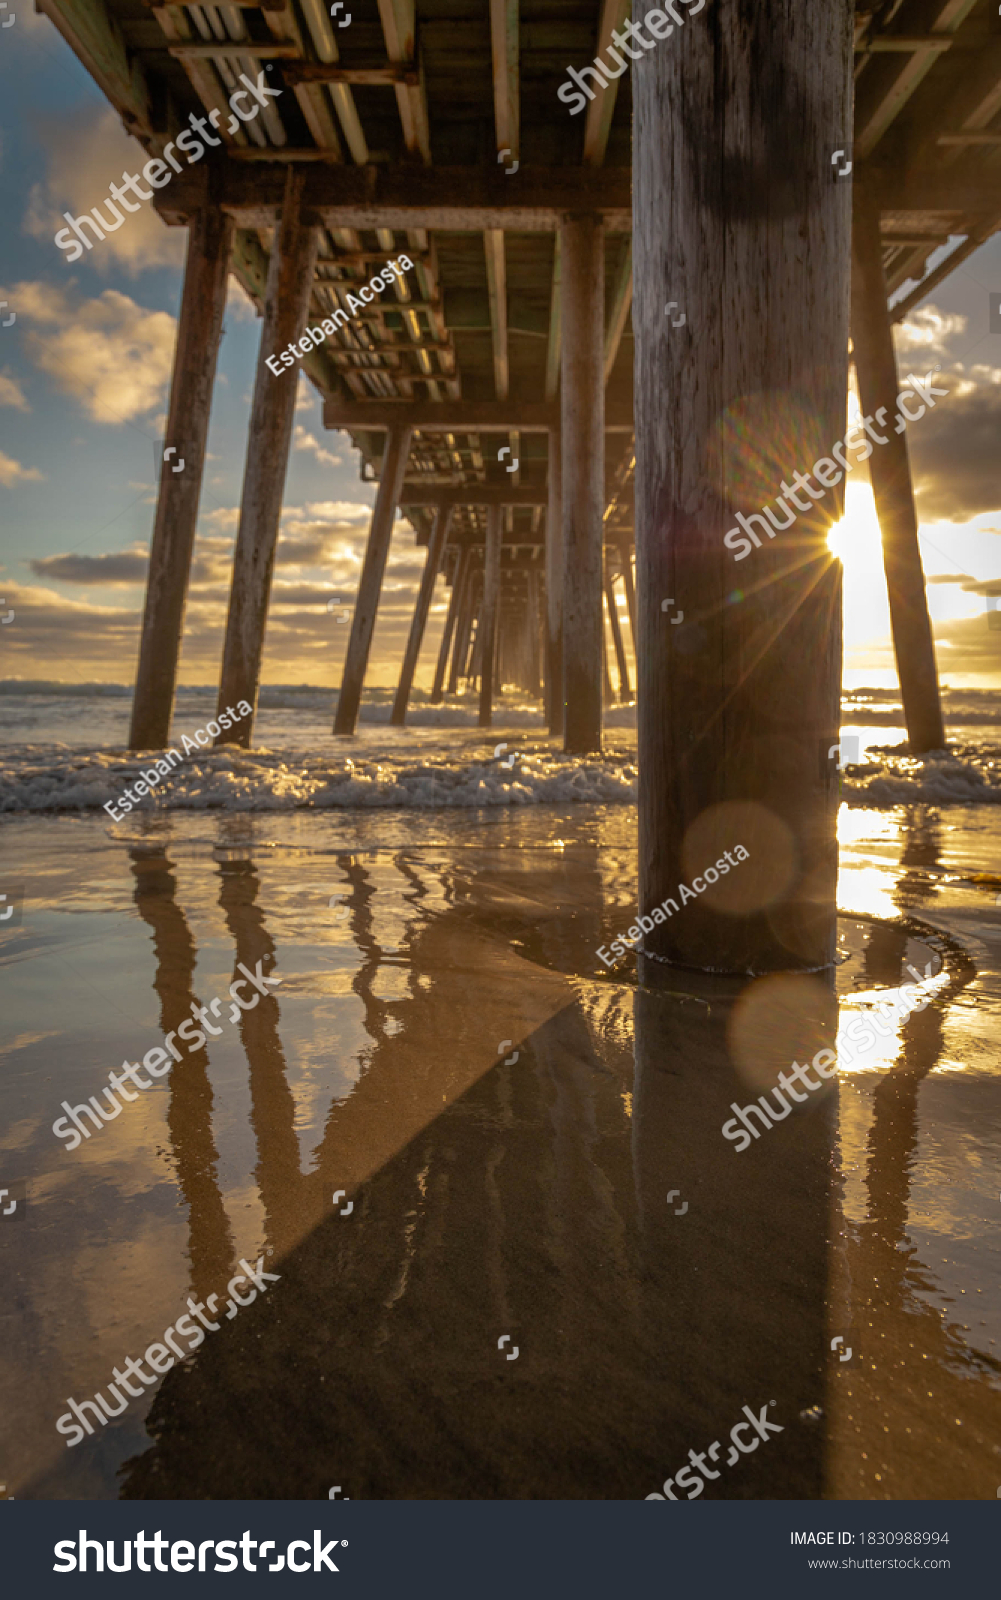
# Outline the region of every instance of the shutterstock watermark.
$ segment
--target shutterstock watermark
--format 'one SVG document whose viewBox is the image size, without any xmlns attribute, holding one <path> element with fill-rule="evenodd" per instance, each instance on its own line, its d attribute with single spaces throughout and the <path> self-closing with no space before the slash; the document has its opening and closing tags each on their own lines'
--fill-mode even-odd
<svg viewBox="0 0 1001 1600">
<path fill-rule="evenodd" d="M 90 1118 L 97 1132 L 120 1114 L 123 1108 L 112 1091 L 116 1091 L 127 1102 L 134 1102 L 139 1096 L 123 1085 L 128 1078 L 141 1090 L 152 1088 L 152 1083 L 142 1078 L 139 1063 L 130 1063 L 126 1058 L 119 1073 L 110 1072 L 108 1076 L 112 1089 L 103 1091 L 110 1110 L 104 1110 L 95 1096 L 91 1096 L 89 1102 L 75 1107 L 64 1101 L 61 1108 L 67 1113 L 52 1125 L 52 1131 L 59 1138 L 67 1140 L 66 1151 L 74 1151 L 93 1132 L 82 1120 L 83 1113 Z M 191 1017 L 186 1018 L 163 1038 L 163 1046 L 153 1046 L 144 1056 L 141 1065 L 156 1079 L 170 1070 L 173 1061 L 184 1060 L 174 1041 L 178 1037 L 184 1040 L 189 1053 L 194 1053 L 206 1043 L 206 1035 L 220 1036 L 223 1031 L 208 1020 L 210 1015 L 218 1019 L 223 1002 L 217 996 L 206 1006 L 191 1005 L 191 1011 L 206 1031 L 196 1028 Z M 263 975 L 263 960 L 259 960 L 253 973 L 240 962 L 237 969 L 244 975 L 229 986 L 231 1004 L 228 1021 L 235 1024 L 242 1012 L 256 1007 L 261 995 L 270 994 L 269 986 L 278 986 L 282 980 L 273 974 Z M 239 991 L 245 990 L 248 983 L 257 991 L 250 1000 L 241 998 Z"/>
<path fill-rule="evenodd" d="M 115 1540 L 106 1540 L 108 1572 L 127 1572 L 131 1570 L 132 1552 L 135 1547 L 137 1571 L 147 1572 L 232 1572 L 236 1570 L 278 1572 L 286 1568 L 294 1573 L 339 1572 L 329 1553 L 339 1545 L 347 1547 L 347 1539 L 333 1539 L 321 1545 L 322 1533 L 314 1528 L 312 1547 L 306 1539 L 295 1539 L 266 1567 L 258 1568 L 252 1559 L 256 1550 L 258 1560 L 265 1561 L 267 1551 L 278 1551 L 275 1540 L 258 1541 L 246 1530 L 239 1539 L 201 1540 L 197 1546 L 190 1540 L 166 1540 L 159 1529 L 151 1538 L 141 1530 L 133 1540 L 123 1540 L 122 1562 L 116 1562 Z M 98 1540 L 89 1538 L 86 1530 L 80 1530 L 78 1537 L 57 1541 L 52 1552 L 58 1559 L 51 1570 L 58 1573 L 87 1572 L 88 1552 L 93 1552 L 96 1572 L 104 1572 L 105 1547 Z M 208 1551 L 214 1551 L 215 1563 L 210 1569 L 206 1564 Z M 298 1562 L 295 1553 L 300 1549 L 306 1551 L 306 1559 Z M 153 1567 L 143 1558 L 151 1552 L 153 1556 Z M 161 1558 L 169 1554 L 169 1565 Z"/>
<path fill-rule="evenodd" d="M 204 1304 L 188 1298 L 189 1314 L 184 1314 L 165 1330 L 161 1341 L 149 1345 L 140 1361 L 130 1357 L 123 1362 L 124 1374 L 116 1367 L 113 1371 L 115 1382 L 107 1384 L 108 1392 L 118 1403 L 115 1410 L 100 1391 L 90 1400 L 78 1402 L 71 1398 L 66 1401 L 71 1409 L 57 1420 L 55 1429 L 68 1438 L 67 1448 L 72 1448 L 95 1430 L 86 1413 L 88 1409 L 103 1427 L 108 1421 L 123 1414 L 132 1398 L 138 1398 L 179 1360 L 183 1360 L 204 1342 L 206 1331 L 218 1331 L 222 1323 L 212 1321 L 219 1296 L 212 1293 Z M 264 1271 L 264 1257 L 260 1256 L 255 1269 L 245 1259 L 240 1261 L 242 1273 L 234 1275 L 227 1286 L 227 1320 L 235 1318 L 239 1308 L 251 1305 L 259 1292 L 265 1293 L 269 1282 L 278 1282 L 281 1275 Z M 191 1341 L 185 1350 L 176 1343 L 175 1334 Z M 251 1281 L 255 1285 L 245 1299 L 235 1286 L 250 1288 Z M 142 1387 L 133 1388 L 129 1378 L 138 1378 Z M 151 1375 L 143 1370 L 142 1359 L 153 1369 Z"/>
<path fill-rule="evenodd" d="M 812 473 L 822 487 L 818 490 L 811 487 L 810 474 L 793 473 L 793 488 L 783 479 L 780 485 L 785 494 L 775 502 L 786 516 L 781 522 L 767 505 L 759 512 L 737 513 L 737 525 L 723 536 L 724 545 L 735 552 L 733 560 L 740 561 L 762 542 L 751 525 L 756 522 L 769 539 L 774 539 L 776 532 L 788 530 L 797 520 L 797 512 L 806 512 L 859 463 L 846 458 L 845 450 L 864 451 L 859 460 L 867 460 L 873 453 L 874 444 L 886 445 L 888 438 L 876 432 L 875 423 L 886 426 L 886 407 L 879 407 L 874 416 L 864 416 L 847 430 L 845 436 L 832 447 L 831 454 L 844 470 L 839 470 L 832 458 L 822 457 L 813 464 Z M 946 396 L 951 391 L 933 386 L 931 379 L 941 368 L 937 365 L 921 379 L 910 373 L 905 381 L 911 386 L 898 394 L 895 434 L 903 433 L 909 422 L 920 420 L 929 406 L 934 408 L 933 395 Z M 916 396 L 922 403 L 919 410 L 912 412 L 905 405 Z M 805 501 L 800 497 L 803 491 L 809 496 Z"/>
<path fill-rule="evenodd" d="M 703 1492 L 706 1480 L 718 1479 L 722 1473 L 707 1466 L 707 1459 L 716 1462 L 721 1445 L 717 1439 L 702 1453 L 689 1450 L 689 1462 L 663 1484 L 664 1494 L 655 1493 L 645 1496 L 646 1500 L 679 1499 L 672 1491 L 674 1487 L 692 1488 L 686 1499 L 692 1500 Z M 753 1453 L 762 1441 L 767 1442 L 772 1434 L 784 1431 L 784 1427 L 766 1420 L 768 1408 L 777 1404 L 774 1400 L 761 1407 L 757 1417 L 746 1404 L 742 1408 L 745 1420 L 738 1422 L 730 1431 L 731 1446 L 724 1464 L 731 1467 L 738 1461 L 739 1455 Z M 739 1436 L 751 1428 L 757 1436 L 748 1444 L 742 1443 Z M 696 1466 L 700 1473 L 693 1471 Z"/>
<path fill-rule="evenodd" d="M 70 226 L 55 233 L 54 242 L 61 251 L 70 252 L 68 262 L 73 263 L 109 233 L 117 231 L 124 223 L 125 217 L 115 201 L 129 213 L 137 213 L 141 207 L 125 197 L 130 192 L 143 201 L 152 199 L 152 190 L 142 190 L 138 175 L 123 172 L 122 183 L 109 185 L 110 198 L 102 202 L 114 220 L 92 208 L 90 213 L 76 219 L 68 212 L 62 214 Z M 144 165 L 141 176 L 156 189 L 164 188 L 171 180 L 174 172 L 181 172 L 183 168 L 174 155 L 175 148 L 185 152 L 188 165 L 196 163 L 205 154 L 205 146 L 218 147 L 224 142 L 209 132 L 209 125 L 218 130 L 220 111 L 213 109 L 208 112 L 208 121 L 191 113 L 188 118 L 190 129 L 185 128 L 165 145 L 163 160 L 155 156 Z M 269 99 L 278 97 L 283 91 L 267 87 L 264 71 L 259 71 L 256 85 L 241 72 L 240 81 L 246 87 L 233 91 L 228 100 L 233 115 L 226 129 L 230 136 L 236 132 L 240 123 L 252 121 Z M 249 111 L 243 110 L 238 102 L 249 98 L 256 100 Z M 94 232 L 97 240 L 91 241 L 83 231 L 84 224 Z M 204 143 L 193 137 L 196 132 Z"/>
<path fill-rule="evenodd" d="M 612 941 L 608 950 L 603 945 L 596 953 L 606 967 L 611 968 L 619 958 L 628 953 L 626 946 L 640 946 L 644 935 L 653 931 L 654 926 L 664 924 L 668 918 L 680 909 L 678 902 L 671 896 L 654 908 L 651 917 L 640 915 L 636 923 L 628 931 Z M 736 846 L 733 857 L 728 850 L 714 865 L 703 869 L 703 873 L 693 879 L 691 890 L 683 883 L 679 884 L 681 907 L 705 891 L 707 885 L 713 885 L 734 867 L 749 858 L 749 853 L 744 846 Z"/>
<path fill-rule="evenodd" d="M 676 11 L 673 0 L 669 0 L 663 9 L 651 9 L 639 25 L 627 19 L 621 31 L 612 29 L 611 37 L 615 47 L 608 45 L 606 55 L 614 60 L 616 71 L 600 56 L 595 58 L 592 66 L 578 70 L 572 67 L 566 68 L 573 83 L 564 83 L 557 92 L 557 97 L 571 107 L 570 114 L 577 115 L 597 95 L 584 80 L 589 77 L 605 90 L 609 81 L 621 77 L 627 69 L 629 60 L 638 61 L 643 59 L 643 51 L 649 51 L 672 34 L 676 24 L 680 29 L 685 19 Z M 693 16 L 703 9 L 706 0 L 678 0 L 679 4 L 691 8 L 688 16 Z M 640 26 L 648 28 L 654 39 L 646 39 Z M 643 48 L 639 52 L 630 47 L 629 40 L 633 40 Z"/>
<path fill-rule="evenodd" d="M 882 1003 L 873 1009 L 879 1016 L 867 1013 L 855 1018 L 848 1026 L 835 1054 L 831 1049 L 820 1049 L 806 1067 L 794 1061 L 789 1071 L 777 1074 L 780 1087 L 772 1089 L 773 1103 L 762 1094 L 755 1103 L 744 1107 L 731 1103 L 735 1115 L 722 1126 L 723 1137 L 736 1144 L 736 1153 L 741 1153 L 778 1121 L 784 1120 L 793 1107 L 789 1102 L 805 1103 L 810 1096 L 793 1086 L 792 1079 L 813 1093 L 823 1086 L 808 1078 L 812 1067 L 823 1081 L 833 1077 L 841 1063 L 851 1066 L 854 1061 L 854 1051 L 844 1042 L 850 1038 L 863 1052 L 876 1044 L 876 1036 L 867 1025 L 869 1021 L 882 1037 L 889 1037 L 893 1029 L 913 1013 L 922 1011 L 930 1002 L 930 996 L 920 991 L 915 983 L 902 986 L 896 1004 Z M 907 968 L 920 983 L 924 980 L 912 965 Z M 763 1123 L 760 1130 L 754 1126 L 751 1116 L 755 1116 Z M 924 982 L 931 977 L 931 963 L 926 966 Z"/>
</svg>

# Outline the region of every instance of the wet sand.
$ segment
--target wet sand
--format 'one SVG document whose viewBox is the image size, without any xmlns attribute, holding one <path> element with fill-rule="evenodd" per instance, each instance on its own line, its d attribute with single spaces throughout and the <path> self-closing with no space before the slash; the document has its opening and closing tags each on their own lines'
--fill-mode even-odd
<svg viewBox="0 0 1001 1600">
<path fill-rule="evenodd" d="M 943 964 L 930 1006 L 742 1154 L 720 1134 L 732 1101 L 747 1105 L 772 1070 L 835 1036 L 836 1002 L 815 978 L 794 994 L 678 973 L 656 989 L 638 987 L 633 958 L 606 972 L 595 952 L 633 919 L 635 845 L 632 809 L 583 807 L 578 812 L 160 815 L 118 840 L 95 818 L 13 818 L 4 828 L 4 872 L 27 888 L 21 921 L 0 930 L 5 976 L 3 1179 L 27 1181 L 27 1218 L 0 1224 L 6 1288 L 2 1479 L 17 1498 L 326 1498 L 333 1485 L 350 1498 L 644 1498 L 717 1440 L 721 1465 L 744 1405 L 782 1428 L 704 1485 L 706 1498 L 994 1498 L 1001 1479 L 998 1012 L 1001 1001 L 1001 890 L 963 875 L 1001 875 L 1001 838 L 983 811 L 842 812 L 840 999 L 843 1015 L 902 982 L 902 962 Z M 191 1009 L 227 992 L 238 962 L 280 974 L 282 983 L 72 1153 L 50 1131 L 61 1105 L 98 1094 L 125 1057 L 136 1062 Z M 261 1256 L 280 1278 L 116 1419 L 72 1449 L 54 1428 L 69 1398 L 89 1399 L 181 1315 Z"/>
</svg>

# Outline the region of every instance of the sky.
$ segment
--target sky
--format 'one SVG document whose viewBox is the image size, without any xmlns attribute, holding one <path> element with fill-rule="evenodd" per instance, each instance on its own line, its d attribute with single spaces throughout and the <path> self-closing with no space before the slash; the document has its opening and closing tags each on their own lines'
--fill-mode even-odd
<svg viewBox="0 0 1001 1600">
<path fill-rule="evenodd" d="M 72 266 L 52 242 L 66 208 L 78 214 L 99 204 L 121 172 L 137 171 L 145 157 L 50 22 L 14 0 L 15 26 L 0 31 L 0 187 L 5 224 L 0 270 L 0 415 L 0 598 L 16 617 L 0 634 L 0 677 L 131 683 L 134 674 L 178 312 L 186 232 L 163 225 L 148 204 Z M 989 333 L 989 294 L 1001 285 L 1001 239 L 995 237 L 940 286 L 897 333 L 901 374 L 940 365 L 951 394 L 907 431 L 941 680 L 955 687 L 993 686 L 1001 675 L 1001 631 L 988 628 L 985 594 L 1001 591 L 1001 476 L 997 467 L 1001 398 L 1001 334 Z M 317 391 L 301 376 L 262 672 L 263 683 L 337 686 L 349 629 L 339 624 L 355 593 L 375 488 L 360 481 L 360 460 L 346 436 L 324 431 Z M 255 310 L 232 279 L 218 367 L 180 669 L 181 684 L 212 684 L 219 671 L 259 333 Z M 845 681 L 849 687 L 895 685 L 886 593 L 871 493 L 865 481 L 850 484 L 837 547 L 845 562 Z M 425 554 L 402 519 L 395 526 L 367 680 L 372 685 L 395 684 Z M 448 596 L 440 579 L 416 680 L 429 687 Z"/>
</svg>

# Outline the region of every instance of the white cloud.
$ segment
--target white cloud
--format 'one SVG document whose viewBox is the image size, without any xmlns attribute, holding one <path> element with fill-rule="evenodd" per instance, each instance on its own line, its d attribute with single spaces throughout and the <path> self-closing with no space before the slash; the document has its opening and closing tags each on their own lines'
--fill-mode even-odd
<svg viewBox="0 0 1001 1600">
<path fill-rule="evenodd" d="M 25 412 L 30 412 L 31 408 L 17 379 L 10 375 L 8 368 L 4 368 L 0 375 L 0 406 L 10 406 Z"/>
<path fill-rule="evenodd" d="M 294 449 L 298 451 L 308 451 L 314 454 L 319 463 L 337 466 L 343 464 L 343 458 L 330 452 L 323 447 L 312 433 L 307 432 L 303 425 L 295 425 Z"/>
<path fill-rule="evenodd" d="M 37 366 L 54 378 L 59 387 L 79 401 L 92 420 L 112 424 L 143 416 L 162 404 L 164 391 L 170 380 L 175 340 L 175 321 L 167 312 L 150 312 L 117 290 L 107 289 L 96 299 L 74 303 L 67 291 L 36 282 L 22 282 L 9 291 L 29 325 L 24 346 Z"/>
<path fill-rule="evenodd" d="M 20 482 L 43 482 L 43 474 L 35 468 L 25 468 L 18 462 L 0 451 L 0 484 L 9 488 Z"/>
<path fill-rule="evenodd" d="M 92 109 L 61 118 L 48 116 L 39 134 L 49 150 L 49 169 L 46 181 L 32 187 L 23 224 L 25 232 L 51 243 L 53 256 L 66 264 L 66 257 L 54 243 L 54 234 L 66 224 L 62 213 L 69 210 L 77 217 L 98 207 L 99 216 L 111 182 L 121 182 L 124 174 L 140 172 L 148 157 L 139 144 L 126 133 L 110 105 L 95 115 Z M 183 264 L 187 234 L 183 228 L 167 228 L 148 202 L 137 212 L 127 214 L 123 225 L 87 252 L 88 261 L 103 271 L 122 263 L 133 276 L 145 267 Z"/>
<path fill-rule="evenodd" d="M 895 341 L 898 357 L 909 359 L 918 356 L 932 355 L 943 362 L 951 359 L 946 342 L 954 336 L 964 334 L 969 320 L 965 315 L 942 312 L 933 305 L 926 305 L 909 314 L 897 328 Z"/>
</svg>

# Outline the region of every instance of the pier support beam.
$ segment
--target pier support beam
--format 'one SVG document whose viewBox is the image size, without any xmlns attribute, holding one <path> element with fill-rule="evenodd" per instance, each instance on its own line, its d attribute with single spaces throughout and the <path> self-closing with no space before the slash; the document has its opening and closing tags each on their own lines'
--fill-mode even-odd
<svg viewBox="0 0 1001 1600">
<path fill-rule="evenodd" d="M 874 447 L 868 466 L 881 532 L 893 643 L 911 752 L 917 754 L 944 747 L 945 737 L 931 626 L 919 543 L 906 437 L 894 431 L 899 383 L 882 261 L 879 202 L 860 185 L 856 187 L 854 202 L 852 301 L 853 346 L 863 415 L 876 419 L 874 426 L 888 442 Z M 885 412 L 885 425 L 876 413 Z"/>
<path fill-rule="evenodd" d="M 307 322 L 318 246 L 318 229 L 303 225 L 301 203 L 306 174 L 290 166 L 285 182 L 283 207 L 270 258 L 237 535 L 218 704 L 219 712 L 243 699 L 256 711 L 268 605 L 291 438 L 298 380 L 295 369 L 275 378 L 265 359 L 299 338 Z M 253 717 L 245 717 L 220 733 L 215 743 L 250 745 Z"/>
<path fill-rule="evenodd" d="M 554 429 L 548 435 L 548 502 L 545 531 L 546 615 L 545 678 L 546 713 L 550 734 L 561 737 L 564 728 L 563 661 L 563 600 L 564 570 L 562 510 L 562 445 L 560 431 Z"/>
<path fill-rule="evenodd" d="M 459 610 L 447 691 L 452 694 L 457 693 L 460 678 L 466 676 L 465 672 L 473 623 L 473 597 L 478 574 L 474 552 L 468 545 L 464 552 L 466 558 L 466 571 L 459 603 Z"/>
<path fill-rule="evenodd" d="M 619 700 L 623 703 L 628 701 L 631 695 L 628 670 L 617 607 L 614 583 L 606 562 L 604 581 L 605 594 L 608 610 L 609 621 L 615 653 L 619 683 Z"/>
<path fill-rule="evenodd" d="M 412 430 L 407 425 L 388 430 L 381 467 L 379 483 L 355 606 L 333 729 L 334 734 L 348 736 L 354 734 L 395 516 L 402 489 Z"/>
<path fill-rule="evenodd" d="M 144 614 L 128 747 L 134 750 L 164 748 L 168 743 L 213 389 L 222 324 L 233 235 L 233 220 L 214 207 L 206 207 L 191 218 L 165 439 L 177 449 L 176 460 L 161 463 L 157 511 L 151 545 Z M 174 470 L 183 457 L 183 471 Z"/>
<path fill-rule="evenodd" d="M 443 697 L 443 688 L 456 626 L 468 564 L 468 547 L 462 547 L 458 553 L 451 589 L 448 611 L 441 640 L 430 702 L 432 704 L 441 704 Z"/>
<path fill-rule="evenodd" d="M 477 638 L 481 642 L 480 666 L 479 727 L 489 727 L 492 723 L 493 678 L 495 642 L 499 611 L 503 508 L 499 506 L 489 506 L 487 510 L 486 539 L 484 560 L 483 597 Z"/>
<path fill-rule="evenodd" d="M 561 397 L 563 537 L 564 553 L 563 636 L 564 748 L 569 753 L 600 751 L 603 659 L 602 591 L 604 483 L 604 231 L 600 215 L 565 215 L 560 224 L 563 323 Z"/>
<path fill-rule="evenodd" d="M 779 532 L 760 513 L 797 469 L 805 473 L 844 435 L 850 274 L 850 194 L 832 178 L 829 131 L 852 126 L 852 0 L 714 0 L 713 17 L 686 21 L 681 49 L 654 49 L 632 76 L 637 593 L 638 623 L 639 910 L 656 924 L 644 938 L 640 982 L 661 983 L 670 964 L 734 975 L 827 966 L 834 961 L 837 779 L 821 741 L 836 742 L 839 723 L 841 570 L 826 544 L 830 525 L 840 515 L 839 490 L 804 508 Z M 758 532 L 737 566 L 741 526 L 732 549 L 723 545 L 740 512 Z M 763 463 L 769 486 L 747 473 L 748 460 Z M 672 299 L 687 321 L 664 314 Z M 730 851 L 725 877 L 714 864 Z"/>
<path fill-rule="evenodd" d="M 413 615 L 398 686 L 391 715 L 391 725 L 404 726 L 408 703 L 437 576 L 440 569 L 451 509 L 440 505 L 435 508 L 435 519 L 427 550 L 427 556 Z"/>
</svg>

